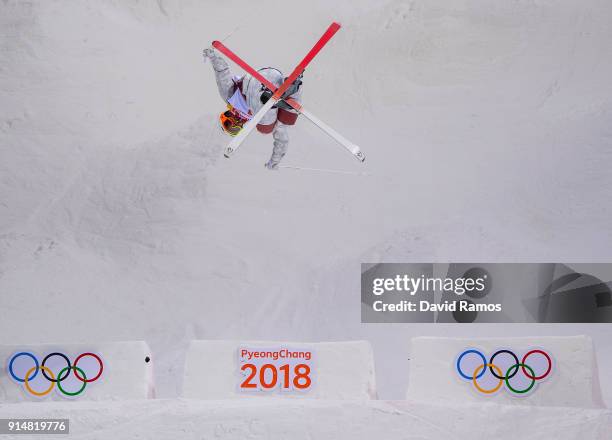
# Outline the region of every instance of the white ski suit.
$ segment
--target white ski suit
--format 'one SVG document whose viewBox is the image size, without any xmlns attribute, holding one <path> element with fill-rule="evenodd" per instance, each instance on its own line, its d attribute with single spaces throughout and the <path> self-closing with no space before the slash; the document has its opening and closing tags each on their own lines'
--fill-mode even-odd
<svg viewBox="0 0 612 440">
<path fill-rule="evenodd" d="M 264 104 L 261 99 L 262 94 L 266 89 L 258 80 L 247 74 L 242 77 L 233 75 L 226 61 L 215 53 L 211 48 L 204 51 L 204 56 L 210 59 L 214 71 L 219 93 L 223 100 L 230 103 L 242 113 L 250 113 L 252 117 Z M 272 154 L 266 166 L 270 169 L 276 168 L 286 153 L 289 141 L 287 126 L 295 124 L 298 114 L 291 108 L 279 108 L 275 106 L 266 113 L 264 117 L 257 126 L 257 130 L 265 134 L 272 132 L 274 141 Z M 284 80 L 283 74 L 278 69 L 267 67 L 257 71 L 276 86 L 280 86 Z M 297 102 L 301 102 L 301 87 L 290 96 Z"/>
</svg>

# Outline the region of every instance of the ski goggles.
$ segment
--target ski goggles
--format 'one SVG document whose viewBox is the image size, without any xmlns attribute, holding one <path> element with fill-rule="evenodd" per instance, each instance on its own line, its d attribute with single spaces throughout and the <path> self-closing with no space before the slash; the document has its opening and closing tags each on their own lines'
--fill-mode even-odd
<svg viewBox="0 0 612 440">
<path fill-rule="evenodd" d="M 220 122 L 223 129 L 226 133 L 232 136 L 236 136 L 242 129 L 244 124 L 247 120 L 244 119 L 237 115 L 232 106 L 228 104 L 228 109 L 224 112 L 220 114 Z"/>
</svg>

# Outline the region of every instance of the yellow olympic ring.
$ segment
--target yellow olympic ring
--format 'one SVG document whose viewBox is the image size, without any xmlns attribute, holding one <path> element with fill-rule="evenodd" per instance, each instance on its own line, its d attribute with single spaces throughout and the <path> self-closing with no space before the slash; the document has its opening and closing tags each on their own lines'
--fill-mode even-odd
<svg viewBox="0 0 612 440">
<path fill-rule="evenodd" d="M 29 384 L 28 377 L 36 370 L 38 366 L 34 366 L 27 372 L 24 379 L 24 383 L 27 390 L 34 395 L 41 397 L 49 394 L 52 390 L 55 384 L 52 380 L 50 387 L 46 390 L 41 392 L 37 392 L 32 389 Z M 50 375 L 52 379 L 55 379 L 54 375 L 51 369 L 42 365 L 38 367 L 39 368 L 46 372 Z"/>
<path fill-rule="evenodd" d="M 473 374 L 472 381 L 475 387 L 481 392 L 487 394 L 491 394 L 496 392 L 501 387 L 503 382 L 503 378 L 499 380 L 498 384 L 494 388 L 487 390 L 484 389 L 479 386 L 476 379 L 479 373 L 483 368 L 488 367 L 493 368 L 497 372 L 498 376 L 503 377 L 503 373 L 496 365 L 489 363 L 485 365 L 479 365 L 475 370 Z"/>
</svg>

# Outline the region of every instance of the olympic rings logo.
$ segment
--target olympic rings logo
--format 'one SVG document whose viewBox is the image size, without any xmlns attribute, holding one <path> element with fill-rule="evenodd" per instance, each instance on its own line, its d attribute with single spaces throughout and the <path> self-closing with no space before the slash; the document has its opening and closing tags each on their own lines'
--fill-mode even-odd
<svg viewBox="0 0 612 440">
<path fill-rule="evenodd" d="M 553 359 L 549 353 L 540 348 L 527 350 L 521 357 L 508 349 L 498 349 L 488 359 L 482 351 L 473 348 L 469 348 L 460 353 L 456 359 L 455 366 L 458 375 L 462 380 L 471 382 L 478 393 L 486 395 L 492 395 L 499 391 L 504 384 L 506 390 L 515 396 L 526 396 L 536 390 L 537 383 L 549 377 L 553 369 Z"/>
<path fill-rule="evenodd" d="M 100 356 L 94 353 L 88 352 L 82 353 L 76 357 L 72 363 L 66 354 L 59 352 L 53 352 L 46 355 L 40 363 L 35 354 L 27 351 L 20 351 L 10 357 L 7 366 L 8 374 L 14 381 L 23 386 L 26 391 L 33 396 L 41 398 L 49 395 L 56 385 L 58 391 L 62 397 L 71 398 L 82 394 L 88 384 L 97 381 L 102 375 L 105 366 Z M 36 389 L 41 387 L 34 386 L 33 382 L 37 376 L 43 377 L 50 383 L 46 388 Z M 98 364 L 93 370 L 95 374 L 90 374 L 92 369 L 83 365 L 79 368 L 78 364 L 91 364 L 92 361 L 86 361 L 89 357 Z M 68 379 L 73 384 L 69 387 L 61 383 Z M 50 364 L 57 364 L 56 359 L 60 360 L 60 367 Z M 77 380 L 70 380 L 73 376 Z"/>
</svg>

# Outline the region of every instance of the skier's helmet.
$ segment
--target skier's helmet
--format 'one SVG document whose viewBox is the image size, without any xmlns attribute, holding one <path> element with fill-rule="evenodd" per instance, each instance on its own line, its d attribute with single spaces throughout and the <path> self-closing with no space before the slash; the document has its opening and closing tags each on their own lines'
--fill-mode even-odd
<svg viewBox="0 0 612 440">
<path fill-rule="evenodd" d="M 246 121 L 235 113 L 232 108 L 228 104 L 228 109 L 220 114 L 220 121 L 221 127 L 224 132 L 232 136 L 236 136 L 242 129 L 244 124 Z"/>
</svg>

